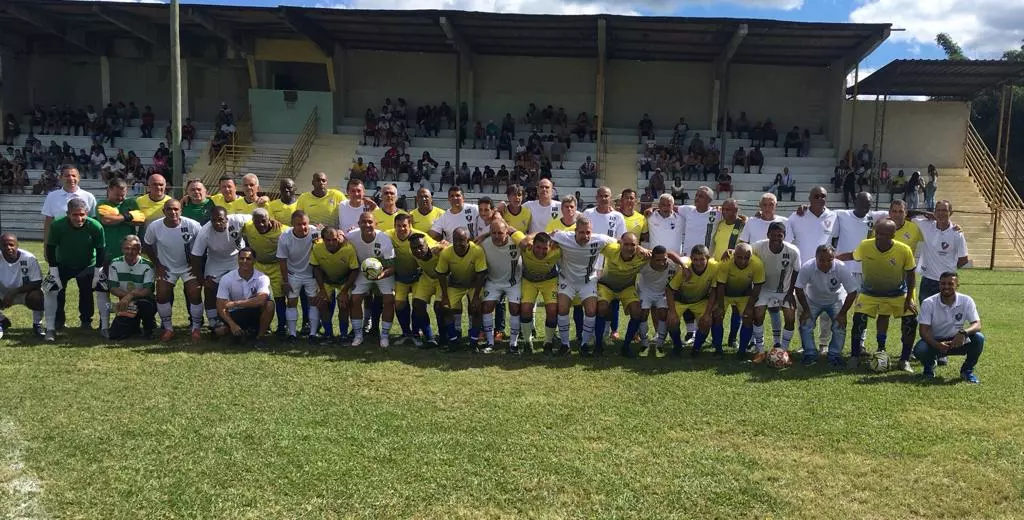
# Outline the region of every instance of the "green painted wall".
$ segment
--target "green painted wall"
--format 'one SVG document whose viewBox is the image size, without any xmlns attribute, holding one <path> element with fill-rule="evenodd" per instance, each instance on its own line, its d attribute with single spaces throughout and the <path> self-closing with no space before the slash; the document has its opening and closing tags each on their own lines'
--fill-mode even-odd
<svg viewBox="0 0 1024 520">
<path fill-rule="evenodd" d="M 332 92 L 294 91 L 298 97 L 292 105 L 285 102 L 284 90 L 249 89 L 249 100 L 252 113 L 253 129 L 255 133 L 300 133 L 314 107 L 318 109 L 319 125 L 318 131 L 322 134 L 333 134 L 333 96 Z"/>
</svg>

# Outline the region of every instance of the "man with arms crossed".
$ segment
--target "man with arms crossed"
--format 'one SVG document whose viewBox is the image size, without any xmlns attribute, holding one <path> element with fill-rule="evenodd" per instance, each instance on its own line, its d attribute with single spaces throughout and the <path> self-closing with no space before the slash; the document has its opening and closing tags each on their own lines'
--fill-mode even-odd
<svg viewBox="0 0 1024 520">
<path fill-rule="evenodd" d="M 215 334 L 220 337 L 232 336 L 237 344 L 243 341 L 246 336 L 255 338 L 255 348 L 263 348 L 262 339 L 268 332 L 274 313 L 274 306 L 271 299 L 269 278 L 263 273 L 255 269 L 254 252 L 248 248 L 242 248 L 236 255 L 238 268 L 223 275 L 217 291 L 217 309 L 221 323 L 215 330 Z"/>
<path fill-rule="evenodd" d="M 108 279 L 109 293 L 117 297 L 118 301 L 113 308 L 115 315 L 108 337 L 112 340 L 124 340 L 139 334 L 141 324 L 142 337 L 147 340 L 152 338 L 156 305 L 154 300 L 155 272 L 151 262 L 141 256 L 142 244 L 138 236 L 131 234 L 122 239 L 120 249 L 123 255 L 110 261 L 108 269 Z"/>
<path fill-rule="evenodd" d="M 11 233 L 0 234 L 0 248 L 3 260 L 0 264 L 0 338 L 5 330 L 10 330 L 12 326 L 10 319 L 1 312 L 16 305 L 24 305 L 32 310 L 33 331 L 36 336 L 41 335 L 44 304 L 44 296 L 41 290 L 42 275 L 40 266 L 35 256 L 26 250 L 20 249 L 17 237 Z"/>
<path fill-rule="evenodd" d="M 924 300 L 918 321 L 922 338 L 915 347 L 915 354 L 924 366 L 923 375 L 926 380 L 934 379 L 935 359 L 940 356 L 957 355 L 965 355 L 966 359 L 960 370 L 961 379 L 971 384 L 978 384 L 979 380 L 973 371 L 983 351 L 985 338 L 981 332 L 981 320 L 975 303 L 971 297 L 957 291 L 959 283 L 957 274 L 951 271 L 940 274 L 940 292 Z"/>
<path fill-rule="evenodd" d="M 106 195 L 108 197 L 97 205 L 97 218 L 104 227 L 105 241 L 105 251 L 110 252 L 107 257 L 111 257 L 121 250 L 124 237 L 136 234 L 136 226 L 144 223 L 145 215 L 139 210 L 135 199 L 126 199 L 128 185 L 123 179 L 116 177 L 108 183 Z M 106 283 L 99 283 L 96 288 L 96 301 L 100 316 L 101 335 L 109 337 L 110 311 L 110 300 Z M 108 271 L 105 263 L 104 269 Z M 63 317 L 58 316 L 58 321 Z M 104 274 L 110 276 L 108 272 Z"/>
<path fill-rule="evenodd" d="M 848 312 L 853 306 L 860 288 L 860 283 L 843 261 L 835 259 L 835 251 L 830 245 L 822 244 L 816 250 L 816 257 L 803 263 L 798 274 L 796 284 L 796 293 L 800 306 L 800 332 L 803 349 L 803 365 L 810 365 L 816 361 L 818 354 L 814 341 L 813 334 L 818 316 L 826 313 L 830 319 L 832 330 L 828 351 L 828 361 L 830 366 L 841 368 L 845 367 L 842 356 Z"/>
<path fill-rule="evenodd" d="M 160 316 L 163 330 L 160 341 L 169 342 L 174 336 L 172 321 L 172 301 L 174 287 L 179 280 L 183 281 L 191 322 L 191 341 L 198 341 L 202 338 L 200 330 L 203 319 L 203 307 L 201 297 L 201 286 L 198 276 L 202 274 L 191 270 L 190 257 L 193 243 L 201 228 L 198 222 L 181 216 L 181 205 L 178 200 L 167 200 L 163 207 L 164 218 L 154 221 L 147 226 L 143 246 L 144 252 L 155 265 L 157 311 Z"/>
<path fill-rule="evenodd" d="M 87 216 L 87 206 L 84 200 L 75 198 L 67 202 L 67 216 L 53 221 L 50 227 L 45 250 L 46 258 L 50 267 L 48 275 L 41 285 L 44 295 L 44 308 L 46 323 L 46 341 L 55 341 L 55 331 L 62 323 L 57 322 L 58 311 L 65 306 L 66 284 L 74 278 L 79 288 L 79 308 L 82 330 L 90 330 L 93 311 L 93 287 L 101 281 L 102 267 L 105 256 L 105 235 L 102 226 L 98 221 Z"/>
</svg>

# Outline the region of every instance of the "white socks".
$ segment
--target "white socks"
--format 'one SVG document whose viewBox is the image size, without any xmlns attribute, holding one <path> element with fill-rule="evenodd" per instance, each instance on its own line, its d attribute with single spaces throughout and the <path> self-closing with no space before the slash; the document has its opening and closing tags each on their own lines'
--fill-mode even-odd
<svg viewBox="0 0 1024 520">
<path fill-rule="evenodd" d="M 44 318 L 44 311 L 32 311 L 33 321 L 33 325 L 36 325 L 41 324 Z"/>
<path fill-rule="evenodd" d="M 356 340 L 362 340 L 363 336 L 363 320 L 352 318 L 351 321 L 352 330 L 354 335 L 353 338 Z M 289 318 L 289 326 L 294 330 L 295 321 L 294 319 Z M 289 309 L 289 313 L 295 311 L 295 309 Z"/>
<path fill-rule="evenodd" d="M 198 330 L 201 328 L 203 321 L 203 317 L 205 309 L 201 303 L 197 304 L 192 304 L 188 304 L 191 320 L 191 330 Z"/>
<path fill-rule="evenodd" d="M 509 320 L 511 332 L 510 339 L 510 346 L 515 348 L 518 344 L 518 340 L 520 336 L 521 332 L 521 326 L 520 317 L 517 315 L 513 315 L 509 314 Z"/>
<path fill-rule="evenodd" d="M 582 338 L 585 345 L 593 345 L 595 342 L 595 326 L 596 316 L 585 316 L 583 322 L 583 334 Z"/>
<path fill-rule="evenodd" d="M 521 321 L 520 323 L 519 317 L 514 317 L 512 323 L 514 324 L 519 323 L 519 328 L 518 335 L 516 329 L 513 325 L 512 334 L 512 341 L 516 341 L 520 335 L 528 342 L 531 340 L 531 335 L 533 331 L 533 321 Z"/>
<path fill-rule="evenodd" d="M 781 345 L 783 349 L 788 350 L 792 339 L 794 334 L 794 330 L 787 329 L 783 329 L 781 335 Z"/>
<path fill-rule="evenodd" d="M 495 315 L 492 311 L 491 313 L 487 313 L 482 316 L 482 321 L 483 329 L 488 346 L 493 347 L 495 343 L 494 334 L 494 329 Z"/>
<path fill-rule="evenodd" d="M 46 328 L 48 331 L 55 330 L 55 325 L 58 302 L 58 292 L 44 291 L 44 309 Z"/>
<path fill-rule="evenodd" d="M 95 296 L 96 304 L 99 315 L 100 326 L 101 330 L 108 330 L 110 322 L 110 297 L 108 292 L 96 291 Z"/>
<path fill-rule="evenodd" d="M 308 319 L 310 326 L 310 336 L 317 336 L 320 325 L 319 307 L 310 304 L 308 314 Z"/>
<path fill-rule="evenodd" d="M 781 311 L 777 310 L 768 310 L 771 321 L 774 343 L 772 345 L 780 343 L 781 332 L 783 324 L 782 319 Z"/>
<path fill-rule="evenodd" d="M 161 319 L 161 325 L 164 330 L 172 330 L 172 304 L 168 302 L 169 303 L 157 303 L 157 307 L 158 313 Z"/>
<path fill-rule="evenodd" d="M 297 307 L 288 307 L 286 310 L 286 316 L 288 332 L 289 336 L 297 336 L 297 329 L 298 311 Z M 359 333 L 361 336 L 361 327 Z"/>
<path fill-rule="evenodd" d="M 381 321 L 381 328 L 380 330 L 381 338 L 388 338 L 393 322 L 389 322 Z"/>
<path fill-rule="evenodd" d="M 558 315 L 558 334 L 560 338 L 562 345 L 569 346 L 569 341 L 570 315 Z"/>
<path fill-rule="evenodd" d="M 206 309 L 205 311 L 207 322 L 212 329 L 219 322 L 219 318 L 216 308 L 212 309 Z"/>
<path fill-rule="evenodd" d="M 755 352 L 759 353 L 764 352 L 765 348 L 764 339 L 764 329 L 763 325 L 753 325 L 753 335 L 755 346 Z"/>
</svg>

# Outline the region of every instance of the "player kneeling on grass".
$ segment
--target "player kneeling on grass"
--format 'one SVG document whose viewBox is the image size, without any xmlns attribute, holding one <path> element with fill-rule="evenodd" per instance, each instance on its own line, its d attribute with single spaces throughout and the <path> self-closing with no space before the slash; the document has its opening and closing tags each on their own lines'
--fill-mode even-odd
<svg viewBox="0 0 1024 520">
<path fill-rule="evenodd" d="M 373 213 L 365 212 L 360 215 L 358 223 L 359 229 L 349 232 L 345 239 L 354 246 L 360 267 L 369 259 L 373 258 L 379 261 L 384 268 L 378 273 L 367 273 L 360 269 L 353 288 L 350 309 L 354 334 L 352 346 L 357 347 L 362 344 L 364 331 L 362 322 L 363 318 L 363 301 L 374 287 L 381 295 L 382 306 L 380 340 L 379 347 L 389 348 L 389 336 L 395 312 L 395 286 L 394 267 L 395 251 L 393 243 L 387 233 L 376 229 L 377 222 Z"/>
<path fill-rule="evenodd" d="M 748 347 L 753 334 L 752 318 L 754 307 L 766 278 L 761 260 L 754 256 L 750 244 L 740 243 L 718 270 L 716 285 L 718 293 L 715 300 L 723 317 L 726 310 L 731 308 L 742 316 L 742 323 L 740 331 L 740 340 L 737 355 L 740 359 L 745 361 Z M 721 353 L 721 345 L 716 345 L 716 351 Z"/>
<path fill-rule="evenodd" d="M 683 346 L 679 320 L 688 312 L 697 318 L 692 356 L 697 357 L 710 331 L 716 351 L 720 353 L 724 335 L 723 314 L 718 312 L 718 306 L 716 302 L 717 293 L 714 289 L 720 265 L 711 255 L 708 247 L 703 244 L 698 244 L 692 247 L 689 257 L 682 260 L 683 269 L 678 270 L 666 289 L 666 299 L 674 301 L 674 305 L 669 306 L 666 322 L 673 341 L 673 353 L 681 352 Z"/>
<path fill-rule="evenodd" d="M 478 338 L 482 313 L 481 296 L 482 288 L 488 268 L 485 254 L 482 248 L 471 241 L 469 230 L 461 226 L 452 231 L 453 244 L 443 250 L 439 256 L 436 270 L 440 284 L 442 304 L 445 308 L 447 347 L 450 352 L 457 349 L 456 343 L 461 336 L 462 304 L 463 299 L 467 298 L 470 317 L 470 326 L 469 335 L 473 351 L 479 351 Z"/>
<path fill-rule="evenodd" d="M 215 334 L 219 337 L 232 336 L 237 344 L 244 341 L 246 337 L 255 339 L 255 346 L 261 349 L 263 339 L 269 329 L 275 310 L 271 297 L 270 280 L 265 274 L 255 269 L 255 253 L 249 248 L 242 248 L 237 255 L 237 269 L 230 271 L 221 277 L 217 295 L 217 309 L 221 322 L 215 330 Z"/>
<path fill-rule="evenodd" d="M 201 297 L 201 285 L 197 275 L 190 267 L 190 257 L 193 243 L 201 228 L 198 222 L 181 215 L 182 208 L 180 202 L 172 199 L 166 202 L 162 211 L 164 218 L 151 222 L 147 227 L 144 240 L 143 250 L 155 265 L 156 273 L 156 294 L 157 310 L 161 319 L 163 331 L 160 340 L 164 342 L 170 341 L 174 335 L 172 323 L 172 301 L 174 288 L 179 279 L 183 282 L 191 320 L 191 339 L 198 342 L 201 338 L 200 330 L 203 319 L 203 309 Z"/>
<path fill-rule="evenodd" d="M 510 230 L 506 222 L 499 217 L 491 220 L 489 233 L 481 237 L 480 244 L 485 253 L 488 268 L 487 277 L 482 295 L 482 319 L 487 345 L 484 349 L 485 354 L 491 352 L 495 344 L 495 311 L 503 298 L 508 301 L 511 330 L 508 353 L 519 354 L 518 342 L 520 334 L 520 305 L 522 289 L 521 278 L 522 264 L 520 247 L 526 236 L 521 232 L 516 231 L 510 234 Z"/>
<path fill-rule="evenodd" d="M 781 308 L 784 324 L 780 342 L 772 347 L 788 350 L 795 328 L 795 281 L 801 265 L 801 259 L 799 249 L 791 243 L 783 241 L 786 235 L 785 223 L 773 222 L 768 226 L 767 239 L 757 241 L 751 246 L 755 256 L 761 260 L 765 270 L 765 284 L 760 292 L 753 311 L 753 335 L 756 353 L 753 362 L 762 364 L 766 359 L 764 344 L 764 323 L 766 311 L 777 313 Z"/>
<path fill-rule="evenodd" d="M 72 279 L 76 280 L 79 290 L 79 309 L 81 320 L 81 328 L 87 330 L 91 328 L 91 320 L 94 308 L 93 297 L 93 287 L 102 281 L 102 267 L 105 256 L 105 234 L 102 226 L 98 221 L 87 216 L 86 201 L 77 198 L 68 201 L 66 217 L 55 219 L 50 227 L 45 250 L 50 271 L 40 286 L 44 294 L 44 310 L 46 322 L 46 341 L 55 341 L 58 313 L 63 308 L 66 285 Z"/>
<path fill-rule="evenodd" d="M 203 274 L 204 301 L 208 323 L 211 329 L 215 329 L 218 316 L 216 305 L 217 292 L 221 277 L 237 267 L 236 255 L 239 249 L 245 245 L 242 230 L 245 224 L 253 218 L 247 214 L 229 214 L 225 208 L 217 206 L 210 211 L 210 221 L 203 226 L 198 234 L 192 247 L 191 261 L 193 272 Z"/>
<path fill-rule="evenodd" d="M 550 236 L 545 231 L 528 236 L 521 244 L 523 268 L 520 316 L 521 335 L 526 342 L 526 353 L 533 353 L 533 343 L 532 334 L 535 303 L 539 297 L 544 304 L 545 310 L 545 336 L 544 351 L 551 352 L 556 342 L 558 311 L 557 291 L 558 265 L 561 259 L 561 250 L 552 241 Z"/>
<path fill-rule="evenodd" d="M 433 298 L 434 309 L 438 322 L 440 338 L 446 339 L 445 335 L 440 333 L 440 327 L 443 323 L 444 307 L 440 298 L 441 291 L 439 279 L 436 269 L 440 254 L 448 244 L 445 240 L 437 244 L 429 236 L 422 233 L 413 233 L 409 238 L 410 249 L 417 262 L 421 275 L 413 289 L 412 325 L 414 333 L 421 332 L 424 340 L 420 348 L 432 348 L 437 346 L 430 324 L 427 306 Z"/>
<path fill-rule="evenodd" d="M 283 281 L 282 289 L 287 296 L 287 308 L 286 315 L 288 331 L 288 342 L 297 341 L 298 304 L 300 293 L 305 293 L 307 297 L 312 298 L 318 293 L 318 289 L 310 260 L 313 245 L 319 238 L 319 231 L 315 228 L 311 228 L 309 216 L 302 210 L 296 210 L 292 215 L 290 230 L 280 236 L 277 247 L 278 268 Z M 319 325 L 319 310 L 315 305 L 309 308 L 310 334 L 315 335 Z"/>
<path fill-rule="evenodd" d="M 667 332 L 668 299 L 666 293 L 668 287 L 682 261 L 676 253 L 667 251 L 663 245 L 657 245 L 650 252 L 650 259 L 641 268 L 636 278 L 636 290 L 637 300 L 629 306 L 630 318 L 626 339 L 622 347 L 622 355 L 629 357 L 636 357 L 628 343 L 631 338 L 630 330 L 636 332 L 641 323 L 646 323 L 649 317 L 653 313 L 657 327 L 657 332 L 654 344 L 657 351 L 661 351 Z M 681 348 L 673 348 L 673 355 L 681 355 Z"/>
<path fill-rule="evenodd" d="M 349 244 L 344 242 L 344 237 L 338 229 L 329 225 L 320 231 L 321 241 L 314 243 L 310 260 L 318 289 L 318 292 L 312 303 L 318 308 L 321 320 L 325 325 L 325 331 L 333 328 L 328 326 L 332 321 L 331 303 L 336 301 L 339 318 L 339 340 L 343 338 L 349 316 L 349 304 L 350 294 L 359 273 L 359 264 L 355 249 Z M 311 336 L 309 340 L 314 341 L 316 336 Z"/>
<path fill-rule="evenodd" d="M 16 305 L 24 305 L 33 311 L 33 330 L 36 336 L 43 334 L 40 322 L 43 316 L 44 296 L 41 290 L 42 275 L 38 261 L 34 255 L 27 251 L 19 248 L 18 238 L 13 233 L 5 233 L 0 236 L 0 246 L 2 250 L 3 261 L 0 265 L 0 336 L 12 327 L 11 320 L 1 312 Z"/>
<path fill-rule="evenodd" d="M 113 306 L 114 318 L 107 335 L 110 340 L 121 340 L 130 338 L 139 334 L 141 325 L 143 338 L 148 340 L 152 338 L 156 305 L 154 300 L 155 278 L 155 270 L 150 262 L 141 256 L 142 246 L 141 241 L 137 235 L 127 235 L 121 241 L 121 251 L 123 256 L 113 259 L 108 266 L 108 292 L 118 298 L 118 302 Z"/>
<path fill-rule="evenodd" d="M 797 298 L 801 307 L 800 326 L 801 342 L 803 346 L 803 364 L 808 365 L 814 362 L 818 354 L 813 334 L 819 316 L 823 314 L 828 316 L 832 324 L 831 338 L 828 348 L 828 362 L 831 367 L 843 368 L 842 352 L 846 336 L 847 315 L 858 296 L 859 284 L 849 268 L 842 261 L 835 259 L 835 251 L 831 246 L 824 244 L 817 247 L 815 259 L 806 261 L 800 268 L 795 285 Z"/>
</svg>

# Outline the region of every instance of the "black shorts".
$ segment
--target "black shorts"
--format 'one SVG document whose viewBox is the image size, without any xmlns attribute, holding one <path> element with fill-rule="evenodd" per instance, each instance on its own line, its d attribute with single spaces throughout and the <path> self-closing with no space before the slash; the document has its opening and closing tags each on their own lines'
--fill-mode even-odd
<svg viewBox="0 0 1024 520">
<path fill-rule="evenodd" d="M 232 310 L 229 313 L 232 319 L 238 324 L 240 328 L 246 331 L 259 331 L 261 308 L 245 308 Z"/>
</svg>

